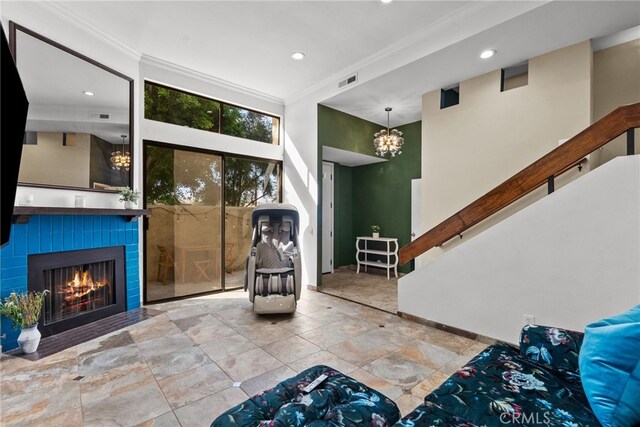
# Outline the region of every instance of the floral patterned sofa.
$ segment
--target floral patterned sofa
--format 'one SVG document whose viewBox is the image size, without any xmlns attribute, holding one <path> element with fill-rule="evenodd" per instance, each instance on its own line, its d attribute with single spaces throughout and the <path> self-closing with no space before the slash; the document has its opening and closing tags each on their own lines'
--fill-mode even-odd
<svg viewBox="0 0 640 427">
<path fill-rule="evenodd" d="M 578 371 L 578 355 L 583 339 L 583 333 L 542 326 L 524 326 L 520 339 L 520 350 L 506 344 L 497 344 L 489 347 L 466 364 L 434 391 L 425 397 L 425 402 L 397 423 L 397 427 L 432 426 L 474 426 L 535 425 L 576 427 L 600 425 L 593 413 L 585 396 Z"/>
<path fill-rule="evenodd" d="M 293 377 L 281 382 L 273 388 L 257 395 L 231 408 L 216 418 L 210 426 L 215 427 L 238 427 L 271 426 L 275 427 L 296 426 L 360 426 L 383 427 L 393 425 L 401 416 L 395 403 L 380 393 L 347 376 L 327 366 L 319 365 L 308 369 Z M 310 391 L 304 389 L 322 375 L 326 375 L 327 378 Z"/>
<path fill-rule="evenodd" d="M 212 427 L 295 426 L 364 426 L 425 427 L 430 426 L 457 427 L 521 425 L 532 426 L 558 426 L 573 427 L 600 426 L 586 399 L 578 372 L 578 355 L 583 339 L 583 333 L 542 326 L 525 326 L 521 332 L 520 350 L 506 344 L 492 345 L 470 361 L 425 398 L 425 402 L 399 421 L 400 415 L 395 403 L 380 393 L 327 366 L 315 366 L 228 410 L 213 421 Z M 309 393 L 302 390 L 322 374 L 329 377 Z"/>
</svg>

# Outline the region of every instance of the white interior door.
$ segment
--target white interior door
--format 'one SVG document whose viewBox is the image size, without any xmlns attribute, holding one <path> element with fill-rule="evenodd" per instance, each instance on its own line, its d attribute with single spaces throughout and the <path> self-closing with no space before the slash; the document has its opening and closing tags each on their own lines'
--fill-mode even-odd
<svg viewBox="0 0 640 427">
<path fill-rule="evenodd" d="M 333 251 L 334 243 L 333 239 L 334 223 L 334 187 L 333 183 L 334 167 L 334 163 L 323 162 L 322 189 L 322 273 L 333 273 Z"/>
<path fill-rule="evenodd" d="M 422 188 L 421 190 L 422 183 L 422 179 L 412 179 L 411 184 L 411 242 L 421 235 L 421 220 Z M 415 259 L 415 269 L 420 268 L 420 257 Z"/>
</svg>

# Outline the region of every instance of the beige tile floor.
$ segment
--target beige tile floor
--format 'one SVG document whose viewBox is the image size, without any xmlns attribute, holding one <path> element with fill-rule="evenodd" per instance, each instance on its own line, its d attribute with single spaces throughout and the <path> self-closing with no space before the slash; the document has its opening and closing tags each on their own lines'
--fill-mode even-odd
<svg viewBox="0 0 640 427">
<path fill-rule="evenodd" d="M 153 318 L 35 362 L 4 355 L 0 360 L 0 426 L 207 426 L 221 412 L 280 381 L 316 364 L 329 365 L 380 391 L 396 402 L 404 415 L 423 401 L 423 397 L 484 348 L 484 344 L 411 322 L 385 312 L 313 291 L 304 291 L 296 313 L 288 315 L 256 316 L 244 292 L 231 292 L 151 306 L 163 312 Z"/>
<path fill-rule="evenodd" d="M 322 275 L 322 284 L 319 291 L 325 293 L 380 309 L 395 314 L 397 311 L 397 293 L 398 279 L 392 276 L 389 280 L 386 276 L 386 269 L 380 269 L 372 267 L 368 267 L 368 272 L 362 271 L 357 275 L 355 266 L 337 268 L 334 273 Z"/>
</svg>

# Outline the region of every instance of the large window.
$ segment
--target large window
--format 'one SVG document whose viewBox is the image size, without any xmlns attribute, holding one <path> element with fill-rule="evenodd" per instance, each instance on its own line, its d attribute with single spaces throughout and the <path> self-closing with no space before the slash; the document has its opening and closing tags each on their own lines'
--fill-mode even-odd
<svg viewBox="0 0 640 427">
<path fill-rule="evenodd" d="M 279 144 L 279 118 L 222 102 L 149 82 L 145 82 L 145 118 L 147 119 L 199 129 L 276 145 Z"/>
</svg>

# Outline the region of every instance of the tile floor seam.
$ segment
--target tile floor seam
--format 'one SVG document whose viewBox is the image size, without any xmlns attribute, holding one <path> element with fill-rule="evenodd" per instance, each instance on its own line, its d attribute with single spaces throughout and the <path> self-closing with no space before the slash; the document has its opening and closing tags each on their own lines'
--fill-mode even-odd
<svg viewBox="0 0 640 427">
<path fill-rule="evenodd" d="M 305 338 L 298 335 L 299 334 L 294 334 L 292 337 L 288 337 L 283 339 L 267 345 L 268 346 L 261 347 L 263 350 L 270 354 L 275 358 L 285 365 L 287 365 L 287 362 L 279 358 L 274 354 L 264 347 L 267 347 L 273 344 L 275 344 L 279 342 L 285 341 L 294 337 L 297 337 L 312 345 L 316 347 L 318 347 L 318 346 L 305 339 Z M 298 358 L 294 360 L 290 361 L 292 363 L 316 353 L 322 351 L 322 349 L 318 348 L 318 350 L 304 356 Z"/>
<path fill-rule="evenodd" d="M 139 342 L 134 339 L 134 342 L 144 362 L 144 364 L 149 371 L 162 395 L 164 398 L 167 405 L 180 425 L 182 426 L 176 414 L 174 409 L 170 403 L 164 391 L 160 385 L 156 376 L 147 361 L 147 359 L 139 346 Z M 148 420 L 144 420 L 143 423 L 154 419 L 158 417 L 155 417 Z M 173 320 L 169 319 L 170 322 L 175 324 Z M 166 414 L 166 413 L 159 415 L 161 416 Z"/>
<path fill-rule="evenodd" d="M 82 424 L 80 425 L 84 426 L 85 424 L 84 419 L 85 415 L 84 406 L 82 399 L 82 387 L 81 382 L 81 378 L 78 382 L 79 391 L 80 407 L 81 420 Z M 78 372 L 78 377 L 80 374 L 80 356 L 78 351 L 77 346 L 75 347 L 76 353 L 76 364 Z"/>
</svg>

